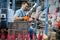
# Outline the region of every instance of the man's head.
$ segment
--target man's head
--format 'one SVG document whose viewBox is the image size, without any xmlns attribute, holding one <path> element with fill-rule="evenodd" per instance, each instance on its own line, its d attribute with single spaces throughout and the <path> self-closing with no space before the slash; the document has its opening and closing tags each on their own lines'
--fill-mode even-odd
<svg viewBox="0 0 60 40">
<path fill-rule="evenodd" d="M 22 10 L 27 10 L 28 6 L 28 3 L 26 2 L 22 2 L 21 7 L 24 9 Z"/>
</svg>

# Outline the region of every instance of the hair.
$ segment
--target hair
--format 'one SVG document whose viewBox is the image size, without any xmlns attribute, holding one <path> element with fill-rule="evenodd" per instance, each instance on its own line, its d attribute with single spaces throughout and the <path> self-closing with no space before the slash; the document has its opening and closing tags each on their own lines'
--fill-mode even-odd
<svg viewBox="0 0 60 40">
<path fill-rule="evenodd" d="M 29 4 L 27 3 L 29 2 L 25 1 L 21 3 L 21 7 L 23 4 Z"/>
</svg>

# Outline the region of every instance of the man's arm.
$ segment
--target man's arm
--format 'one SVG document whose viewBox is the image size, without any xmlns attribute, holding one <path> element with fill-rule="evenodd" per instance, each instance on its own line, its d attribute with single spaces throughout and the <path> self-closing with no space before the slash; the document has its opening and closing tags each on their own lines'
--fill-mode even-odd
<svg viewBox="0 0 60 40">
<path fill-rule="evenodd" d="M 14 16 L 14 20 L 23 20 L 23 17 L 19 17 L 21 16 L 21 14 L 20 10 L 17 10 Z"/>
<path fill-rule="evenodd" d="M 23 20 L 23 17 L 14 16 L 14 20 Z"/>
</svg>

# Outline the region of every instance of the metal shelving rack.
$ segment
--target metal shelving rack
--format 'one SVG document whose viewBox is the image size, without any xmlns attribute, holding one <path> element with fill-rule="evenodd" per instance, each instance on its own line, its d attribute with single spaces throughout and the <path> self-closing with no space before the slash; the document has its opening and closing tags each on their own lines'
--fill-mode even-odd
<svg viewBox="0 0 60 40">
<path fill-rule="evenodd" d="M 5 24 L 5 27 L 8 27 L 8 10 L 10 7 L 9 7 L 10 6 L 10 3 L 9 4 L 10 0 L 2 0 L 0 1 L 1 4 L 0 4 L 1 6 L 0 6 L 0 10 L 1 10 L 1 16 L 4 16 L 4 19 L 0 19 L 1 20 L 1 26 L 2 26 L 2 24 L 4 25 Z M 12 0 L 12 9 L 15 10 L 15 0 Z M 3 21 L 4 21 L 4 22 Z M 2 23 L 3 22 L 3 23 Z"/>
<path fill-rule="evenodd" d="M 7 26 L 6 22 L 7 24 L 6 20 L 7 22 L 7 0 L 1 0 L 1 26 L 2 28 L 7 27 L 6 24 Z"/>
</svg>

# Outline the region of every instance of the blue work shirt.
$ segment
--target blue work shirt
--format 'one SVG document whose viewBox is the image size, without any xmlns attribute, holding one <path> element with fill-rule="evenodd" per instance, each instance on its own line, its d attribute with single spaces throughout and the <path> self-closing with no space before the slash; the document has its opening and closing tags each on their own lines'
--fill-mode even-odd
<svg viewBox="0 0 60 40">
<path fill-rule="evenodd" d="M 24 9 L 18 9 L 15 14 L 15 16 L 22 17 L 26 16 L 26 13 L 22 10 Z"/>
</svg>

